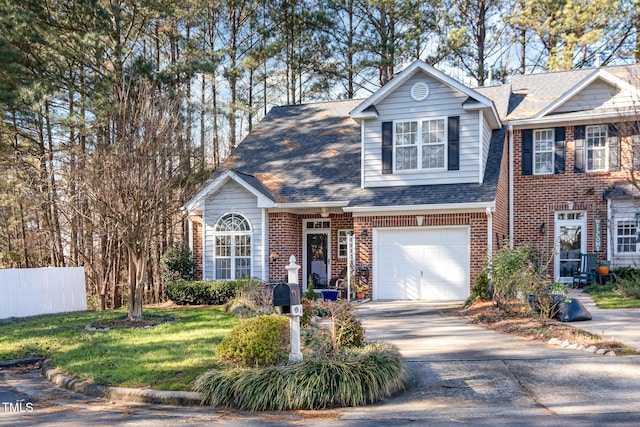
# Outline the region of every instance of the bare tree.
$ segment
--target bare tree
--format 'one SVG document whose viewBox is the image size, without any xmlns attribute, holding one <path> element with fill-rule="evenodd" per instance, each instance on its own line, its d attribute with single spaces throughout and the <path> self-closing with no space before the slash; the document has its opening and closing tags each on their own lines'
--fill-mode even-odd
<svg viewBox="0 0 640 427">
<path fill-rule="evenodd" d="M 124 100 L 118 107 L 117 115 L 124 127 L 113 142 L 98 144 L 93 152 L 88 154 L 85 180 L 86 190 L 100 214 L 94 217 L 108 220 L 116 226 L 128 258 L 128 318 L 137 322 L 142 319 L 142 306 L 147 277 L 150 250 L 154 237 L 161 232 L 161 218 L 165 215 L 175 218 L 179 208 L 179 200 L 184 188 L 180 173 L 180 163 L 177 154 L 178 139 L 175 134 L 179 117 L 179 107 L 151 82 L 141 79 L 128 82 L 117 99 Z"/>
</svg>

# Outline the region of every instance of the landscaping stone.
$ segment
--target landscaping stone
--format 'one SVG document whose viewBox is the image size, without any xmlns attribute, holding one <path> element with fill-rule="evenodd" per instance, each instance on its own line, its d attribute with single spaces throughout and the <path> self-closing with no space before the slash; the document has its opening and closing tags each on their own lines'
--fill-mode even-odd
<svg viewBox="0 0 640 427">
<path fill-rule="evenodd" d="M 616 357 L 617 355 L 614 351 L 610 351 L 605 354 L 605 355 L 611 357 Z"/>
<path fill-rule="evenodd" d="M 560 345 L 561 343 L 561 341 L 557 338 L 551 338 L 550 340 L 549 338 L 548 344 L 553 345 Z"/>
<path fill-rule="evenodd" d="M 605 349 L 598 349 L 595 353 L 595 354 L 602 355 L 603 355 L 607 353 L 607 350 Z"/>
<path fill-rule="evenodd" d="M 597 347 L 592 345 L 592 346 L 587 347 L 584 351 L 592 353 L 595 353 L 598 349 Z"/>
<path fill-rule="evenodd" d="M 569 346 L 570 344 L 571 343 L 567 340 L 565 340 L 559 345 L 564 348 L 565 348 Z"/>
</svg>

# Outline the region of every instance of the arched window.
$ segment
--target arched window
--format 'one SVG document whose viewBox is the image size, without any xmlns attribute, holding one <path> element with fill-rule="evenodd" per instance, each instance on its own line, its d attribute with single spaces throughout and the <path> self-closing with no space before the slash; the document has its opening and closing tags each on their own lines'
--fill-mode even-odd
<svg viewBox="0 0 640 427">
<path fill-rule="evenodd" d="M 231 213 L 223 216 L 216 224 L 214 233 L 215 237 L 215 278 L 221 280 L 231 280 L 251 277 L 251 228 L 249 223 L 246 218 L 239 214 Z"/>
</svg>

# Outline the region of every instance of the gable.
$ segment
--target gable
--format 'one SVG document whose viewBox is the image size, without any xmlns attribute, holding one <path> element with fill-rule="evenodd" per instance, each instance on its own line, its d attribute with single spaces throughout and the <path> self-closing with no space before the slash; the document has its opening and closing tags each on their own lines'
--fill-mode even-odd
<svg viewBox="0 0 640 427">
<path fill-rule="evenodd" d="M 623 91 L 602 79 L 596 79 L 578 93 L 569 99 L 555 110 L 554 113 L 568 113 L 588 110 L 607 109 L 614 109 L 630 105 L 632 100 L 631 96 L 627 91 Z"/>
</svg>

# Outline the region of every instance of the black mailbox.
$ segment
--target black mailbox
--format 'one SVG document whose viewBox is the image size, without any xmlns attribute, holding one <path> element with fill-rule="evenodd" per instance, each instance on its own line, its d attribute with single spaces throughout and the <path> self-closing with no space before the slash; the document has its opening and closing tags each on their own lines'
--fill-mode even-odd
<svg viewBox="0 0 640 427">
<path fill-rule="evenodd" d="M 278 307 L 282 307 L 282 313 L 290 313 L 291 311 L 290 306 L 301 304 L 300 289 L 297 284 L 285 283 L 277 283 L 273 289 L 273 306 Z"/>
</svg>

